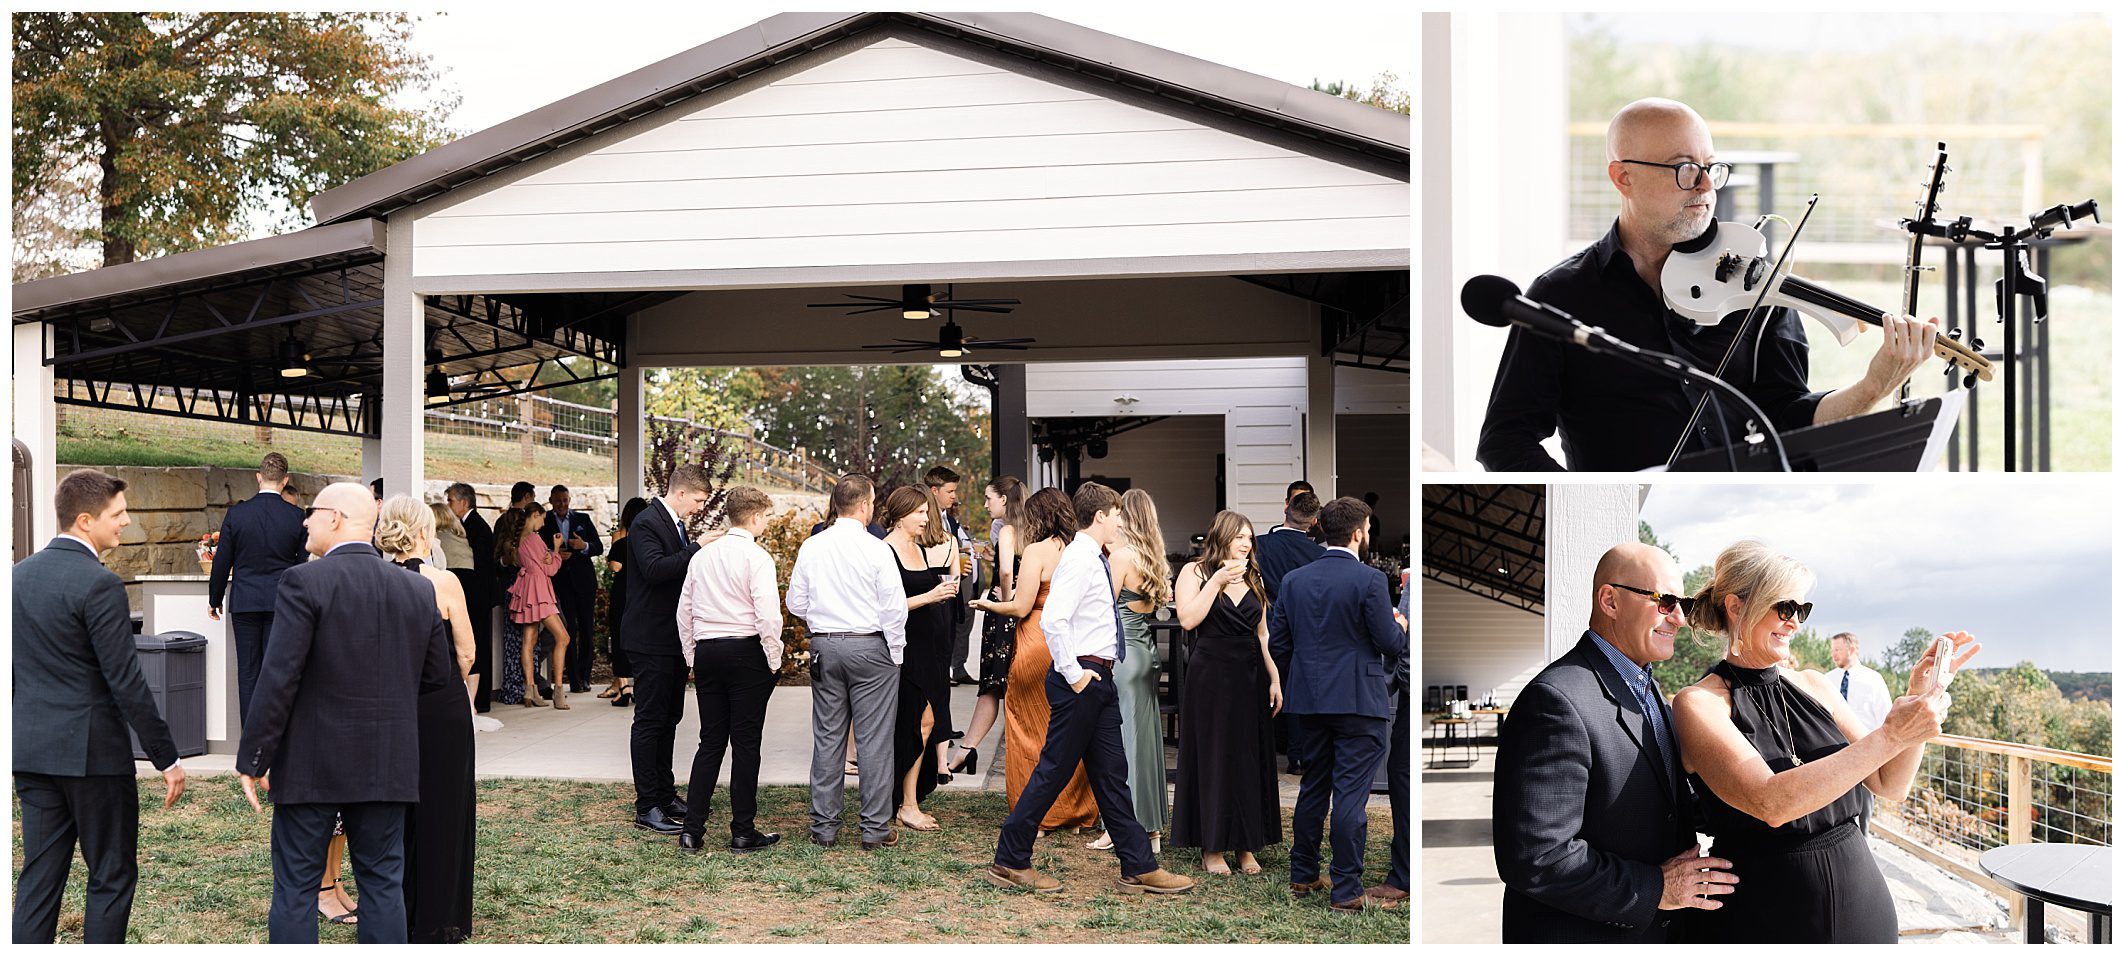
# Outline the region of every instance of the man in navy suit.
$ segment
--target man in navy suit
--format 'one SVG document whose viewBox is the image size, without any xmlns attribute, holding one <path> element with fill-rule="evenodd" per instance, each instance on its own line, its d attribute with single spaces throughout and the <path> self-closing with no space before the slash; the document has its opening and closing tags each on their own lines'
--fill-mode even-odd
<svg viewBox="0 0 2124 956">
<path fill-rule="evenodd" d="M 12 938 L 15 943 L 52 943 L 77 839 L 88 871 L 82 934 L 86 943 L 124 943 L 137 879 L 138 797 L 128 725 L 166 781 L 166 809 L 184 792 L 186 777 L 171 736 L 138 667 L 123 583 L 99 561 L 98 553 L 115 549 L 129 520 L 123 482 L 98 471 L 80 469 L 61 480 L 54 500 L 63 529 L 47 547 L 13 567 L 13 771 L 21 808 L 22 868 L 17 881 Z"/>
<path fill-rule="evenodd" d="M 407 809 L 418 800 L 419 762 L 416 704 L 419 693 L 458 682 L 454 652 L 431 585 L 422 577 L 385 561 L 370 542 L 378 513 L 372 496 L 358 483 L 326 486 L 306 515 L 307 550 L 320 558 L 282 574 L 272 635 L 236 760 L 241 785 L 255 809 L 269 773 L 273 803 L 271 851 L 274 882 L 267 923 L 270 943 L 316 943 L 316 901 L 337 814 L 344 822 L 349 857 L 362 893 L 357 938 L 362 943 L 406 943 L 408 933 L 403 884 Z"/>
<path fill-rule="evenodd" d="M 1357 552 L 1367 544 L 1369 508 L 1355 498 L 1342 497 L 1323 507 L 1318 526 L 1329 545 L 1321 559 L 1286 575 L 1279 600 L 1273 603 L 1269 622 L 1271 654 L 1291 660 L 1285 711 L 1299 715 L 1306 745 L 1305 770 L 1293 816 L 1290 881 L 1292 892 L 1301 897 L 1322 889 L 1330 890 L 1332 911 L 1360 913 L 1366 900 L 1362 878 L 1368 792 L 1388 743 L 1390 676 L 1408 653 L 1408 633 L 1395 619 L 1387 580 L 1381 572 L 1358 561 Z M 1328 814 L 1332 790 L 1332 880 L 1320 879 L 1321 823 Z"/>
<path fill-rule="evenodd" d="M 219 622 L 226 606 L 236 655 L 240 718 L 247 716 L 271 629 L 277 585 L 284 570 L 307 561 L 302 509 L 281 497 L 288 482 L 289 463 L 279 452 L 265 454 L 255 475 L 258 491 L 252 498 L 230 506 L 222 523 L 209 581 L 209 617 Z"/>
<path fill-rule="evenodd" d="M 565 485 L 554 485 L 550 492 L 550 505 L 540 534 L 549 542 L 556 533 L 563 535 L 561 551 L 565 559 L 552 580 L 563 623 L 571 638 L 567 656 L 555 676 L 556 683 L 564 676 L 570 693 L 588 692 L 589 674 L 594 655 L 592 622 L 596 600 L 597 576 L 590 558 L 604 554 L 604 547 L 591 515 L 570 509 L 571 493 Z"/>
<path fill-rule="evenodd" d="M 1264 585 L 1271 604 L 1277 600 L 1282 579 L 1291 571 L 1311 563 L 1324 553 L 1324 548 L 1312 538 L 1322 505 L 1316 494 L 1301 482 L 1293 482 L 1294 491 L 1286 501 L 1284 523 L 1256 537 L 1254 553 L 1260 565 Z M 1274 718 L 1277 750 L 1287 755 L 1287 773 L 1303 774 L 1306 747 L 1297 716 L 1287 711 Z M 1283 692 L 1288 699 L 1289 659 L 1277 658 L 1279 673 L 1285 680 Z"/>
</svg>

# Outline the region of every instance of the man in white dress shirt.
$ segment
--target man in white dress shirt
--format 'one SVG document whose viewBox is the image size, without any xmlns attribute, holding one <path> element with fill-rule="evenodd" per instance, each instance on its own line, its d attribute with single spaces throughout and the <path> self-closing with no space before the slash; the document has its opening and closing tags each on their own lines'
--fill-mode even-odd
<svg viewBox="0 0 2124 956">
<path fill-rule="evenodd" d="M 1831 655 L 1836 667 L 1828 672 L 1829 681 L 1839 688 L 1839 692 L 1847 701 L 1868 732 L 1878 729 L 1883 723 L 1893 701 L 1885 681 L 1879 673 L 1860 662 L 1860 640 L 1854 633 L 1844 632 L 1831 637 Z"/>
<path fill-rule="evenodd" d="M 1081 761 L 1120 863 L 1119 889 L 1126 893 L 1182 894 L 1193 887 L 1192 881 L 1161 869 L 1153 856 L 1147 835 L 1133 813 L 1112 669 L 1125 651 L 1106 548 L 1121 539 L 1121 497 L 1108 486 L 1086 481 L 1071 498 L 1079 531 L 1063 552 L 1051 579 L 1041 625 L 1053 662 L 1043 684 L 1050 710 L 1047 734 L 1037 764 L 1001 830 L 992 865 L 983 876 L 994 885 L 1048 893 L 1060 891 L 1060 882 L 1030 868 L 1037 827 Z"/>
<path fill-rule="evenodd" d="M 729 533 L 696 551 L 690 560 L 677 607 L 681 652 L 693 672 L 700 717 L 700 740 L 692 766 L 688 792 L 688 812 L 678 841 L 682 852 L 701 850 L 715 786 L 727 747 L 732 753 L 730 849 L 746 853 L 779 843 L 780 834 L 759 832 L 755 825 L 761 742 L 767 706 L 783 656 L 783 623 L 773 557 L 755 541 L 773 514 L 773 500 L 757 488 L 742 486 L 729 491 L 725 504 Z"/>
<path fill-rule="evenodd" d="M 1836 667 L 1828 672 L 1829 680 L 1836 686 L 1866 730 L 1870 732 L 1880 727 L 1892 705 L 1893 696 L 1879 673 L 1860 662 L 1860 639 L 1852 632 L 1842 632 L 1831 637 L 1831 655 Z M 1859 822 L 1863 833 L 1870 828 L 1871 795 L 1861 790 L 1865 799 Z"/>
<path fill-rule="evenodd" d="M 852 719 L 860 772 L 862 849 L 871 851 L 897 842 L 890 825 L 895 782 L 892 734 L 905 641 L 907 603 L 892 547 L 865 529 L 874 509 L 874 486 L 866 475 L 846 475 L 836 485 L 831 497 L 835 521 L 800 545 L 787 592 L 787 610 L 805 620 L 811 639 L 814 750 L 810 775 L 812 841 L 826 847 L 836 843 L 843 809 L 844 753 Z"/>
</svg>

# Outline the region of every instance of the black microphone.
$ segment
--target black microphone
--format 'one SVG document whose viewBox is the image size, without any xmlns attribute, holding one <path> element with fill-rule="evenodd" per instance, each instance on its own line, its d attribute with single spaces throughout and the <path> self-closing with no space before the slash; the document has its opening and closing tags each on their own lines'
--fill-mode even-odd
<svg viewBox="0 0 2124 956">
<path fill-rule="evenodd" d="M 1497 275 L 1477 275 L 1464 284 L 1461 294 L 1461 303 L 1465 312 L 1480 323 L 1495 327 L 1517 325 L 1537 334 L 1584 343 L 1583 335 L 1588 329 L 1568 314 L 1522 295 L 1518 286 L 1510 280 Z"/>
</svg>

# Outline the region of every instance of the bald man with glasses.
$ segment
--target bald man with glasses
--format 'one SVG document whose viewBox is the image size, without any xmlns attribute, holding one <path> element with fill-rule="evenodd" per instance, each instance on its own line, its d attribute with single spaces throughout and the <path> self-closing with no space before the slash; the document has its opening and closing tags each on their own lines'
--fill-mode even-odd
<svg viewBox="0 0 2124 956">
<path fill-rule="evenodd" d="M 1715 193 L 1726 184 L 1732 166 L 1718 160 L 1708 127 L 1694 110 L 1670 99 L 1642 99 L 1621 108 L 1608 127 L 1606 174 L 1622 201 L 1617 220 L 1602 239 L 1545 272 L 1526 294 L 1644 349 L 1676 355 L 1706 371 L 1715 371 L 1745 324 L 1746 310 L 1729 314 L 1716 326 L 1702 326 L 1667 309 L 1660 291 L 1660 274 L 1674 244 L 1699 237 L 1714 224 Z M 1632 471 L 1665 463 L 1702 393 L 1665 376 L 1516 328 L 1507 340 L 1478 444 L 1477 459 L 1491 471 L 1551 471 L 1564 469 L 1540 444 L 1559 433 L 1567 466 L 1573 471 Z M 1779 432 L 1866 414 L 1890 395 L 1933 351 L 1938 324 L 1898 316 L 1886 319 L 1880 344 L 1861 379 L 1830 392 L 1810 389 L 1808 339 L 1796 312 L 1780 308 L 1743 343 L 1723 376 L 1763 409 Z M 1684 451 L 1717 449 L 1745 437 L 1748 412 L 1736 402 L 1713 403 L 1688 436 Z"/>
<path fill-rule="evenodd" d="M 1600 942 L 1620 943 L 1680 941 L 1685 927 L 1683 910 L 1717 910 L 1738 881 L 1723 859 L 1697 857 L 1692 793 L 1680 763 L 1672 713 L 1649 665 L 1669 658 L 1691 600 L 1679 597 L 1681 573 L 1673 558 L 1661 549 L 1632 542 L 1611 548 L 1596 565 L 1588 630 L 1573 648 L 1543 669 L 1517 696 L 1500 730 L 1493 794 L 1493 849 L 1504 892 L 1501 941 L 1508 943 Z"/>
</svg>

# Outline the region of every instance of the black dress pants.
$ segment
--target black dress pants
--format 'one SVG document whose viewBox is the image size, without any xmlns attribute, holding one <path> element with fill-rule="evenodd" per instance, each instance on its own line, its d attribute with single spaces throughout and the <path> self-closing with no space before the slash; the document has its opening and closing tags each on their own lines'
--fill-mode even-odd
<svg viewBox="0 0 2124 956">
<path fill-rule="evenodd" d="M 249 705 L 260 671 L 274 615 L 268 612 L 232 612 L 229 616 L 230 629 L 236 655 L 240 721 L 247 718 Z"/>
<path fill-rule="evenodd" d="M 677 655 L 636 653 L 630 654 L 634 675 L 634 711 L 630 736 L 630 753 L 636 793 L 637 815 L 677 801 L 673 770 L 676 726 L 682 719 L 687 667 L 683 658 Z"/>
<path fill-rule="evenodd" d="M 408 943 L 408 916 L 404 893 L 406 820 L 411 804 L 394 802 L 365 802 L 338 804 L 275 804 L 271 825 L 272 895 L 268 915 L 268 942 L 316 944 L 318 919 L 316 906 L 336 817 L 342 820 L 347 841 L 347 858 L 360 891 L 357 942 L 364 943 Z"/>
<path fill-rule="evenodd" d="M 1045 673 L 1044 688 L 1051 710 L 1048 729 L 1038 762 L 1001 830 L 994 862 L 1011 870 L 1031 867 L 1033 846 L 1039 824 L 1082 762 L 1100 814 L 1114 845 L 1123 877 L 1136 877 L 1160 868 L 1150 851 L 1147 833 L 1135 818 L 1127 777 L 1128 765 L 1121 735 L 1119 702 L 1110 667 L 1084 662 L 1083 668 L 1098 675 L 1078 693 L 1052 668 Z"/>
<path fill-rule="evenodd" d="M 12 937 L 15 944 L 53 942 L 60 905 L 78 839 L 88 872 L 83 936 L 86 943 L 124 943 L 137 880 L 138 794 L 134 775 L 62 776 L 17 772 L 14 779 L 20 800 L 23 847 L 22 869 L 17 883 Z"/>
<path fill-rule="evenodd" d="M 595 601 L 595 582 L 585 589 L 573 584 L 556 588 L 556 597 L 562 622 L 569 635 L 570 643 L 562 670 L 568 685 L 587 685 L 595 654 L 593 625 Z"/>
<path fill-rule="evenodd" d="M 690 773 L 686 829 L 697 836 L 704 836 L 714 791 L 727 748 L 731 752 L 730 829 L 734 837 L 754 832 L 764 719 L 775 679 L 757 638 L 699 641 L 695 646 L 695 690 L 699 707 L 700 740 Z"/>
</svg>

